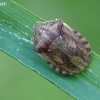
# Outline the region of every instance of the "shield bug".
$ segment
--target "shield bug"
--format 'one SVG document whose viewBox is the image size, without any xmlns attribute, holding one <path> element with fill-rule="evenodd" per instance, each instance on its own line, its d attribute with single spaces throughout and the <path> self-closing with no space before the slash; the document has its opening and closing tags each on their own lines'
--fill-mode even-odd
<svg viewBox="0 0 100 100">
<path fill-rule="evenodd" d="M 34 51 L 36 52 L 43 57 L 54 70 L 65 75 L 73 75 L 73 74 L 82 72 L 88 65 L 90 60 L 90 56 L 91 50 L 87 40 L 78 32 L 71 28 L 61 20 L 60 19 L 56 19 L 54 20 L 43 22 L 36 22 L 36 24 L 34 26 L 34 35 L 32 39 L 32 40 L 34 44 Z"/>
</svg>

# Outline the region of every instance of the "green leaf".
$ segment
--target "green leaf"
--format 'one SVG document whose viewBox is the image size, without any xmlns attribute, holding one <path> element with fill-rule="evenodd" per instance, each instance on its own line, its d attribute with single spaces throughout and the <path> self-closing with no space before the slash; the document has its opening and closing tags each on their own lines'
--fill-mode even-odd
<svg viewBox="0 0 100 100">
<path fill-rule="evenodd" d="M 44 60 L 38 55 L 33 51 L 33 45 L 31 41 L 31 37 L 33 36 L 33 32 L 32 28 L 36 21 L 44 21 L 43 19 L 30 12 L 24 8 L 12 1 L 6 0 L 5 1 L 7 5 L 4 7 L 5 6 L 0 7 L 0 45 L 0 49 L 18 60 L 26 66 L 32 69 L 37 72 L 44 77 L 69 94 L 77 99 L 86 100 L 96 100 L 100 98 L 100 71 L 99 73 L 100 67 L 100 56 L 99 56 L 95 53 L 92 51 L 91 57 L 91 61 L 89 65 L 85 71 L 79 74 L 78 74 L 71 76 L 64 76 L 52 70 L 47 64 L 45 60 Z"/>
</svg>

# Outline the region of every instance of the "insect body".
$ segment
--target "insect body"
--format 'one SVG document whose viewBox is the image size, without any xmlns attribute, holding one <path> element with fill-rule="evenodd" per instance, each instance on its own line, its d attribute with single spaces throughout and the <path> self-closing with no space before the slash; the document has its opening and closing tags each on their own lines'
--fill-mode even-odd
<svg viewBox="0 0 100 100">
<path fill-rule="evenodd" d="M 78 32 L 72 29 L 66 24 L 61 20 L 57 19 L 53 20 L 45 22 L 37 22 L 34 26 L 34 34 L 33 38 L 34 46 L 34 50 L 38 53 L 46 60 L 47 60 L 48 64 L 56 71 L 63 74 L 72 75 L 76 73 L 78 73 L 82 71 L 87 67 L 90 60 L 90 54 L 91 50 L 89 45 L 86 39 Z"/>
</svg>

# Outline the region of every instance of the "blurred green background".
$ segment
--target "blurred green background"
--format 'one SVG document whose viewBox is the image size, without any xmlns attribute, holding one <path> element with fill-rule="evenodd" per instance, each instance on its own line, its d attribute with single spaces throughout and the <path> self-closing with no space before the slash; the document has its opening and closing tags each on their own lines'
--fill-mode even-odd
<svg viewBox="0 0 100 100">
<path fill-rule="evenodd" d="M 34 13 L 42 18 L 46 20 L 49 20 L 57 18 L 61 19 L 74 29 L 75 29 L 85 36 L 86 38 L 89 42 L 93 51 L 100 55 L 100 39 L 99 41 L 100 35 L 100 0 L 58 0 L 13 0 L 18 3 L 30 11 Z M 3 52 L 1 50 L 0 52 L 0 100 L 75 100 L 74 98 L 67 94 L 47 80 L 32 70 L 24 66 L 16 60 L 11 57 Z"/>
</svg>

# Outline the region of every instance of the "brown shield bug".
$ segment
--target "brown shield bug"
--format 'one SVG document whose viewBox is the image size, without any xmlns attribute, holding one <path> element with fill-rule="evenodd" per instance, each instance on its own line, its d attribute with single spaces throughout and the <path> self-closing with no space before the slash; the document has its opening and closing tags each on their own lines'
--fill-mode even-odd
<svg viewBox="0 0 100 100">
<path fill-rule="evenodd" d="M 72 75 L 76 73 L 82 72 L 88 65 L 90 60 L 90 55 L 91 51 L 90 46 L 87 41 L 80 33 L 76 31 L 71 28 L 61 20 L 60 19 L 56 19 L 54 20 L 43 22 L 36 22 L 36 24 L 34 26 L 34 35 L 32 39 L 33 39 L 34 47 L 34 51 L 36 52 L 43 57 L 54 70 L 65 75 Z"/>
</svg>

